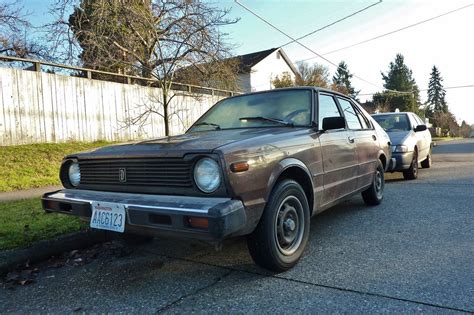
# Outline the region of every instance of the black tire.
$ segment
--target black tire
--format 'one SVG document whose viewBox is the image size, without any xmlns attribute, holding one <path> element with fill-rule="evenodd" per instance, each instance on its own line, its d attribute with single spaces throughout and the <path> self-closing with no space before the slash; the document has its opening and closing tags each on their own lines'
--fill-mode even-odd
<svg viewBox="0 0 474 315">
<path fill-rule="evenodd" d="M 274 187 L 258 225 L 254 232 L 247 237 L 248 248 L 251 255 L 256 264 L 271 271 L 280 272 L 287 270 L 294 266 L 300 259 L 306 246 L 309 237 L 310 221 L 310 214 L 308 202 L 305 194 L 301 186 L 293 180 L 286 179 L 281 181 Z"/>
<path fill-rule="evenodd" d="M 431 150 L 425 160 L 421 162 L 421 167 L 424 168 L 431 168 L 432 165 L 432 161 Z"/>
<path fill-rule="evenodd" d="M 408 169 L 403 171 L 403 175 L 404 179 L 409 180 L 413 180 L 417 178 L 418 176 L 418 154 L 417 150 L 414 150 L 412 162 L 409 168 Z"/>
<path fill-rule="evenodd" d="M 379 161 L 376 169 L 374 173 L 373 181 L 370 187 L 361 193 L 364 201 L 368 205 L 378 205 L 382 202 L 385 183 L 384 176 L 384 169 L 382 163 Z"/>
</svg>

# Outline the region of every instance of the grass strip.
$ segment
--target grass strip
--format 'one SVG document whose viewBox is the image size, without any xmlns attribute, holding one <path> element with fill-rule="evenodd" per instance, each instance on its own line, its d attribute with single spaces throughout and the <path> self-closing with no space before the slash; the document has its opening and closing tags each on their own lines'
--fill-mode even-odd
<svg viewBox="0 0 474 315">
<path fill-rule="evenodd" d="M 80 143 L 76 142 L 72 143 L 46 144 L 36 144 L 12 146 L 0 146 L 0 192 L 12 191 L 60 184 L 59 177 L 59 168 L 62 160 L 65 155 L 81 151 L 92 149 L 110 144 L 109 142 L 100 141 L 102 142 L 84 143 Z"/>
<path fill-rule="evenodd" d="M 10 202 L 0 203 L 0 250 L 12 249 L 16 248 L 27 247 L 33 243 L 41 240 L 52 239 L 60 235 L 78 231 L 88 224 L 81 222 L 79 218 L 55 213 L 46 213 L 42 210 L 40 198 L 30 199 Z"/>
</svg>

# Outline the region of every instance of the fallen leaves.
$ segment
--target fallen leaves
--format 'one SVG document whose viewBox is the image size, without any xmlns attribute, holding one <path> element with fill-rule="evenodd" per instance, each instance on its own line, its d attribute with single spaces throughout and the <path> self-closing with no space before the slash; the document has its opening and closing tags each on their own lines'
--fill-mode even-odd
<svg viewBox="0 0 474 315">
<path fill-rule="evenodd" d="M 5 278 L 5 282 L 10 285 L 14 285 L 14 284 L 23 286 L 35 282 L 37 276 L 40 270 L 36 267 L 31 267 L 28 261 L 26 264 L 20 266 L 16 269 L 13 271 L 8 273 Z"/>
<path fill-rule="evenodd" d="M 84 249 L 78 249 L 67 252 L 65 252 L 59 256 L 52 256 L 49 260 L 39 263 L 35 266 L 32 266 L 28 261 L 26 264 L 18 266 L 15 270 L 8 273 L 4 279 L 5 285 L 12 290 L 16 286 L 25 286 L 36 282 L 36 280 L 40 272 L 49 269 L 55 269 L 65 267 L 79 267 L 90 263 L 100 256 L 101 257 L 107 259 L 105 260 L 128 256 L 133 252 L 134 248 L 133 246 L 128 246 L 123 242 L 116 240 L 113 241 L 94 245 L 94 246 Z M 161 264 L 157 264 L 155 268 L 161 268 Z M 46 276 L 46 278 L 54 278 L 54 274 L 53 276 Z"/>
</svg>

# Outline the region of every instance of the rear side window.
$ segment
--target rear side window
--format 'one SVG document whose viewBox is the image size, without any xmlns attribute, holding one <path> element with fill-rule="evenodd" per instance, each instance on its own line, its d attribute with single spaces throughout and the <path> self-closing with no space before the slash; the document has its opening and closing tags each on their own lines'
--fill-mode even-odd
<svg viewBox="0 0 474 315">
<path fill-rule="evenodd" d="M 361 123 L 363 129 L 371 129 L 372 127 L 368 119 L 363 113 L 358 106 L 353 103 L 352 104 L 352 105 Z"/>
<path fill-rule="evenodd" d="M 350 102 L 344 99 L 340 98 L 338 98 L 340 104 L 348 125 L 349 129 L 362 129 L 362 126 L 356 113 Z"/>
<path fill-rule="evenodd" d="M 419 125 L 419 123 L 416 119 L 414 115 L 415 114 L 410 114 L 408 115 L 410 124 L 411 125 L 410 128 L 413 129 L 418 125 Z"/>
<path fill-rule="evenodd" d="M 414 114 L 415 119 L 419 125 L 425 125 L 425 123 L 419 116 L 415 114 L 415 116 Z"/>
<path fill-rule="evenodd" d="M 324 94 L 320 94 L 319 99 L 319 104 L 318 113 L 319 117 L 318 122 L 318 128 L 322 130 L 322 124 L 323 118 L 341 116 L 340 112 L 334 99 L 332 96 Z"/>
</svg>

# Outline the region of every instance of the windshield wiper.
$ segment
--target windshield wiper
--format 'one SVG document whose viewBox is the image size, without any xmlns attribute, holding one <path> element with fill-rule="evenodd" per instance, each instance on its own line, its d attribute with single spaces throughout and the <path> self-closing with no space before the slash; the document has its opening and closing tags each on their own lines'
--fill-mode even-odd
<svg viewBox="0 0 474 315">
<path fill-rule="evenodd" d="M 213 123 L 203 122 L 201 122 L 194 125 L 195 126 L 201 126 L 203 125 L 217 127 L 214 129 L 219 130 L 221 129 L 220 125 Z"/>
<path fill-rule="evenodd" d="M 268 121 L 281 124 L 287 126 L 295 127 L 293 123 L 278 119 L 261 116 L 256 116 L 254 117 L 242 117 L 238 119 L 241 120 L 259 120 Z"/>
</svg>

